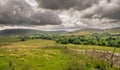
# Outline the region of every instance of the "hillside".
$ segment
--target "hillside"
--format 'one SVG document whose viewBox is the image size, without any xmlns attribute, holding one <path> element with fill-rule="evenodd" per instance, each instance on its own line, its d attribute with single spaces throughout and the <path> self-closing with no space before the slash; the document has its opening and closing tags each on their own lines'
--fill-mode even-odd
<svg viewBox="0 0 120 70">
<path fill-rule="evenodd" d="M 116 27 L 118 28 L 105 29 L 101 29 L 91 28 L 86 28 L 79 30 L 77 30 L 73 32 L 67 33 L 70 34 L 83 35 L 85 35 L 95 33 L 106 33 L 115 34 L 120 33 L 120 27 Z"/>
<path fill-rule="evenodd" d="M 36 34 L 63 34 L 68 32 L 66 31 L 44 31 L 29 29 L 8 29 L 4 30 L 1 30 L 0 32 L 0 36 L 14 36 L 23 35 Z M 86 28 L 79 30 L 78 30 L 71 32 L 67 33 L 70 34 L 83 35 L 85 35 L 95 33 L 108 33 L 113 34 L 120 33 L 120 27 L 116 27 L 118 28 L 106 29 L 100 29 L 90 28 Z"/>
<path fill-rule="evenodd" d="M 118 28 L 107 29 L 104 31 L 111 33 L 120 33 L 120 27 L 116 27 Z"/>
<path fill-rule="evenodd" d="M 64 31 L 42 31 L 38 30 L 26 29 L 8 29 L 4 30 L 1 30 L 0 32 L 0 36 L 14 36 L 12 35 L 16 36 L 19 35 L 23 35 L 36 34 L 42 34 L 40 33 L 49 34 L 54 34 L 63 33 L 67 33 Z"/>
</svg>

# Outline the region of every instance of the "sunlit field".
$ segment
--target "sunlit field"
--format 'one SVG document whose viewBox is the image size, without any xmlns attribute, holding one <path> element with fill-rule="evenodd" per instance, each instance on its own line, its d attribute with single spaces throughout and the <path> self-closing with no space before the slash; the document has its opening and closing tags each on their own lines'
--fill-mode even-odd
<svg viewBox="0 0 120 70">
<path fill-rule="evenodd" d="M 0 42 L 0 46 L 3 48 L 36 48 L 45 47 L 49 46 L 47 47 L 52 46 L 62 46 L 60 47 L 65 46 L 75 49 L 87 50 L 85 49 L 87 48 L 89 50 L 94 50 L 92 49 L 107 51 L 111 51 L 111 53 L 114 49 L 115 48 L 117 47 L 102 46 L 88 45 L 81 45 L 67 44 L 59 44 L 54 41 L 50 40 L 37 39 L 22 41 L 19 40 L 21 39 L 16 39 L 12 38 L 8 39 L 10 38 L 5 39 L 8 41 L 5 42 L 5 40 L 4 42 L 5 38 L 3 41 Z M 115 52 L 118 53 L 120 53 L 120 48 L 117 48 Z"/>
<path fill-rule="evenodd" d="M 92 70 L 96 69 L 101 70 L 120 70 L 116 67 L 111 67 L 109 63 L 105 62 L 102 61 L 95 58 L 92 58 L 83 53 L 84 54 L 78 54 L 74 52 L 70 51 L 65 47 L 68 47 L 74 49 L 85 50 L 86 48 L 86 47 L 90 50 L 92 50 L 94 48 L 98 50 L 112 51 L 110 52 L 112 52 L 114 48 L 107 47 L 101 46 L 83 45 L 78 45 L 68 44 L 66 45 L 62 44 L 58 44 L 54 41 L 49 40 L 35 39 L 33 40 L 19 41 L 19 39 L 10 38 L 12 39 L 7 40 L 6 38 L 6 42 L 0 42 L 0 70 L 34 70 Z M 120 48 L 117 48 L 116 52 L 119 53 L 120 53 Z"/>
</svg>

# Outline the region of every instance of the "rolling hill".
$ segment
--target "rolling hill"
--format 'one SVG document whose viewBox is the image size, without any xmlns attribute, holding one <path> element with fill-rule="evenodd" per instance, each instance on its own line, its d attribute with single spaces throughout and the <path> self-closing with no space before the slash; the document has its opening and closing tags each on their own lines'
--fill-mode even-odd
<svg viewBox="0 0 120 70">
<path fill-rule="evenodd" d="M 59 34 L 66 33 L 66 31 L 42 31 L 38 30 L 26 29 L 8 29 L 4 30 L 1 30 L 0 32 L 0 36 L 14 36 L 23 35 L 36 34 L 58 34 L 61 33 Z"/>
<path fill-rule="evenodd" d="M 91 28 L 86 28 L 79 30 L 77 30 L 73 32 L 67 33 L 70 34 L 83 35 L 85 35 L 95 33 L 105 33 L 116 34 L 120 33 L 120 27 L 116 27 L 118 28 L 105 29 L 101 29 Z"/>
<path fill-rule="evenodd" d="M 60 31 L 44 31 L 29 29 L 11 29 L 1 30 L 0 32 L 0 36 L 16 36 L 23 35 L 36 34 L 66 34 L 64 33 L 70 34 L 83 35 L 85 35 L 95 33 L 105 33 L 116 34 L 120 33 L 120 27 L 116 27 L 118 28 L 106 29 L 101 29 L 89 28 L 85 28 L 80 30 L 72 31 L 74 32 Z"/>
</svg>

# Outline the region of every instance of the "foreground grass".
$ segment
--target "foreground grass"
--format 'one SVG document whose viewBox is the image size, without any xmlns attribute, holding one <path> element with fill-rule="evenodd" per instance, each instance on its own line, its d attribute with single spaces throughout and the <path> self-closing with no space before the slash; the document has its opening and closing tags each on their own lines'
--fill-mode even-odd
<svg viewBox="0 0 120 70">
<path fill-rule="evenodd" d="M 66 62 L 67 64 L 67 58 L 65 55 L 61 60 L 62 54 L 62 52 L 58 49 L 53 50 L 55 49 L 29 49 L 25 48 L 27 49 L 23 48 L 25 49 L 15 48 L 16 49 L 11 48 L 13 49 L 1 49 L 0 52 L 0 70 L 27 70 L 25 69 L 30 70 L 57 70 L 61 69 L 61 63 L 65 64 Z"/>
<path fill-rule="evenodd" d="M 64 48 L 65 47 L 61 48 L 56 48 L 52 47 L 48 48 L 49 47 L 45 48 L 10 48 L 12 49 L 8 48 L 9 49 L 1 48 L 0 51 L 0 70 L 27 70 L 25 69 L 30 70 L 92 70 L 96 69 L 101 70 L 119 70 L 119 69 L 115 67 L 111 67 L 107 62 L 103 62 L 96 59 L 90 57 L 84 54 L 81 54 L 81 55 L 70 51 Z"/>
<path fill-rule="evenodd" d="M 83 45 L 77 45 L 69 44 L 67 45 L 57 44 L 53 41 L 48 40 L 44 40 L 36 39 L 36 40 L 18 41 L 13 41 L 7 42 L 9 44 L 5 45 L 1 45 L 0 50 L 0 70 L 33 70 L 119 70 L 118 68 L 112 67 L 111 67 L 109 63 L 101 61 L 97 59 L 92 58 L 88 56 L 85 55 L 87 54 L 81 54 L 81 55 L 70 51 L 66 48 L 64 47 L 66 46 L 70 48 L 77 49 L 85 50 L 87 46 L 87 49 L 93 49 L 95 47 L 95 49 L 109 51 L 113 51 L 114 48 L 108 47 L 92 46 L 88 45 L 89 46 Z M 116 52 L 120 53 L 120 49 L 118 47 L 116 51 Z M 54 47 L 59 46 L 56 48 Z M 7 43 L 6 42 L 2 42 L 5 43 Z"/>
</svg>

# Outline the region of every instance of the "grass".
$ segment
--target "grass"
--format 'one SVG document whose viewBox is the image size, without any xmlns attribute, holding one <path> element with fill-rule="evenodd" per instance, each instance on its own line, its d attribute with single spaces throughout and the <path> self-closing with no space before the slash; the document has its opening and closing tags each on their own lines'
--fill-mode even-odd
<svg viewBox="0 0 120 70">
<path fill-rule="evenodd" d="M 54 49 L 56 50 L 52 49 L 26 49 L 28 48 L 24 49 L 26 48 L 22 49 L 24 48 L 20 49 L 19 48 L 15 49 L 7 49 L 5 50 L 7 51 L 2 51 L 6 49 L 1 49 L 0 52 L 0 53 L 2 56 L 0 58 L 0 70 L 4 70 L 5 69 L 10 70 L 8 69 L 13 70 L 11 69 L 18 70 L 27 70 L 25 69 L 32 70 L 48 70 L 50 69 L 55 70 L 59 70 L 60 68 L 61 62 L 67 63 L 65 62 L 67 62 L 66 59 L 68 57 L 64 57 L 61 61 L 62 53 L 59 49 Z"/>
<path fill-rule="evenodd" d="M 101 61 L 97 59 L 92 58 L 88 56 L 85 55 L 87 54 L 81 54 L 81 55 L 70 51 L 66 48 L 63 46 L 66 46 L 70 48 L 77 49 L 85 50 L 86 48 L 86 47 L 91 50 L 92 49 L 95 47 L 95 49 L 99 50 L 112 51 L 113 51 L 114 48 L 110 47 L 95 46 L 89 45 L 80 45 L 66 44 L 68 45 L 59 44 L 55 43 L 55 41 L 46 40 L 36 39 L 37 40 L 33 39 L 35 40 L 20 41 L 16 40 L 15 42 L 14 40 L 7 42 L 6 40 L 6 42 L 1 40 L 1 44 L 4 43 L 9 43 L 6 45 L 0 45 L 0 70 L 33 70 L 119 70 L 118 68 L 114 67 L 110 67 L 110 64 L 106 62 Z M 120 53 L 120 48 L 117 48 L 116 52 Z M 55 47 L 58 46 L 57 48 Z"/>
<path fill-rule="evenodd" d="M 26 48 L 24 47 L 31 48 L 36 48 L 50 46 L 65 46 L 75 49 L 86 50 L 86 48 L 89 50 L 93 50 L 93 48 L 97 50 L 105 51 L 109 51 L 112 52 L 113 51 L 115 47 L 102 46 L 88 45 L 81 45 L 67 44 L 59 44 L 54 41 L 48 40 L 37 39 L 24 41 L 19 41 L 19 39 L 16 40 L 15 38 L 16 41 L 11 40 L 13 41 L 10 42 L 7 42 L 3 41 L 5 42 L 0 42 L 0 46 L 2 47 L 11 48 L 19 48 L 17 47 Z M 120 48 L 116 48 L 115 54 L 116 53 L 120 53 Z"/>
<path fill-rule="evenodd" d="M 91 58 L 88 56 L 87 58 L 85 54 L 78 55 L 77 53 L 72 52 L 67 49 L 63 48 L 59 49 L 61 48 L 55 48 L 57 49 L 50 47 L 52 48 L 31 48 L 33 49 L 29 48 L 1 48 L 0 51 L 0 70 L 27 70 L 25 69 L 30 70 L 92 70 L 96 69 L 103 70 L 118 70 L 118 68 L 114 67 L 110 67 L 110 64 L 109 64 L 105 62 L 100 61 L 96 59 Z"/>
<path fill-rule="evenodd" d="M 89 50 L 94 50 L 92 49 L 103 51 L 113 52 L 114 48 L 116 48 L 115 53 L 120 53 L 120 48 L 112 47 L 104 46 L 100 46 L 88 45 L 73 45 L 69 46 L 70 48 L 82 50 L 86 50 L 86 48 Z"/>
<path fill-rule="evenodd" d="M 117 69 L 119 68 L 111 67 L 109 63 L 98 60 L 99 59 L 92 58 L 89 56 L 83 53 L 83 54 L 78 55 L 77 53 L 73 52 L 68 52 L 68 57 L 69 57 L 68 61 L 69 61 L 65 68 L 65 70 L 119 70 Z M 72 56 L 72 57 L 71 58 L 71 56 Z"/>
</svg>

